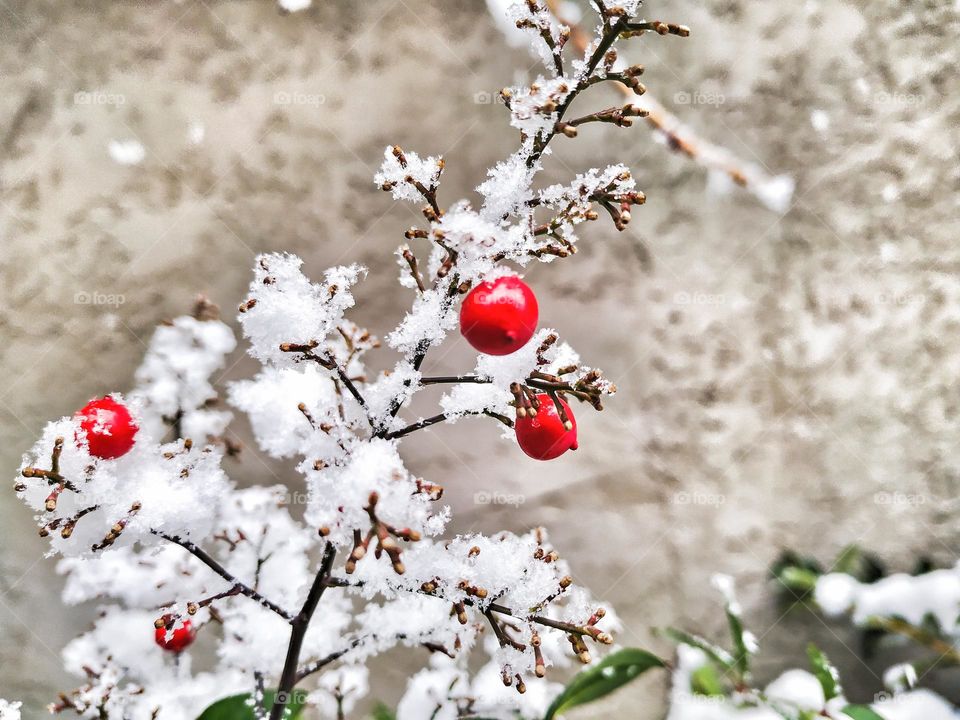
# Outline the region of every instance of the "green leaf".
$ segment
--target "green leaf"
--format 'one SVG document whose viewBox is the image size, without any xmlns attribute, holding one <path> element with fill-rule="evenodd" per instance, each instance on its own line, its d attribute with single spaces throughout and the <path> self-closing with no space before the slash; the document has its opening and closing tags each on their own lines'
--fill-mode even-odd
<svg viewBox="0 0 960 720">
<path fill-rule="evenodd" d="M 884 718 L 867 706 L 859 705 L 848 705 L 841 711 L 846 715 L 856 720 L 884 720 Z"/>
<path fill-rule="evenodd" d="M 690 679 L 691 691 L 696 694 L 704 696 L 716 697 L 725 695 L 724 687 L 715 667 L 710 664 L 705 664 L 692 672 Z"/>
<path fill-rule="evenodd" d="M 735 666 L 741 678 L 745 678 L 749 673 L 751 652 L 747 645 L 744 635 L 744 630 L 741 619 L 737 611 L 732 605 L 728 603 L 726 609 L 726 613 L 729 627 L 733 643 L 735 660 Z"/>
<path fill-rule="evenodd" d="M 841 688 L 838 671 L 830 662 L 825 654 L 815 644 L 811 643 L 807 647 L 807 652 L 813 671 L 823 690 L 825 700 L 829 701 L 841 694 Z"/>
<path fill-rule="evenodd" d="M 611 654 L 595 666 L 576 675 L 549 707 L 543 720 L 551 720 L 560 713 L 603 697 L 638 677 L 647 670 L 667 666 L 666 662 L 649 652 L 635 648 L 626 648 Z"/>
<path fill-rule="evenodd" d="M 224 698 L 215 702 L 204 710 L 197 720 L 256 720 L 252 698 L 251 694 L 247 693 Z M 284 717 L 285 720 L 295 720 L 301 716 L 306 698 L 306 694 L 302 692 L 293 692 L 288 703 Z M 264 691 L 264 707 L 269 709 L 274 704 L 276 693 L 272 690 Z"/>
<path fill-rule="evenodd" d="M 813 571 L 808 569 L 794 566 L 785 566 L 778 572 L 777 579 L 787 589 L 792 591 L 802 598 L 815 589 L 819 575 Z"/>
<path fill-rule="evenodd" d="M 670 627 L 662 631 L 675 642 L 697 648 L 703 652 L 717 665 L 725 670 L 732 670 L 735 664 L 735 660 L 733 656 L 722 648 L 697 635 L 692 634 L 685 631 Z"/>
<path fill-rule="evenodd" d="M 875 555 L 865 552 L 856 545 L 850 545 L 845 548 L 838 557 L 831 572 L 847 573 L 864 583 L 872 583 L 886 575 L 886 570 L 880 560 Z"/>
<path fill-rule="evenodd" d="M 374 707 L 371 714 L 372 716 L 372 720 L 396 720 L 395 712 L 388 707 L 384 702 L 377 702 Z"/>
</svg>

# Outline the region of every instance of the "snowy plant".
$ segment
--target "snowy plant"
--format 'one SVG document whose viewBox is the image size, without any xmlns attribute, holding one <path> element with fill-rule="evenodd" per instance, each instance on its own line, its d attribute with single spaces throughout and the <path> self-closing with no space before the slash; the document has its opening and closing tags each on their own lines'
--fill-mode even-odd
<svg viewBox="0 0 960 720">
<path fill-rule="evenodd" d="M 430 652 L 399 706 L 400 718 L 538 717 L 567 705 L 553 669 L 590 660 L 613 643 L 617 617 L 572 581 L 570 569 L 541 528 L 525 533 L 445 535 L 452 509 L 441 503 L 442 486 L 409 472 L 402 457 L 402 438 L 418 429 L 475 417 L 504 425 L 504 436 L 530 456 L 546 461 L 578 447 L 574 405 L 599 409 L 616 388 L 550 329 L 538 329 L 537 299 L 518 272 L 532 261 L 549 262 L 575 254 L 581 226 L 607 213 L 621 231 L 644 198 L 627 166 L 586 169 L 569 182 L 542 188 L 535 182 L 557 136 L 574 137 L 582 126 L 597 122 L 626 127 L 645 113 L 632 103 L 572 117 L 571 104 L 595 84 L 622 83 L 640 92 L 639 67 L 618 69 L 616 41 L 648 33 L 688 35 L 683 26 L 638 20 L 639 0 L 595 2 L 599 23 L 584 52 L 563 52 L 571 32 L 537 0 L 512 5 L 508 16 L 544 61 L 544 73 L 529 85 L 501 91 L 520 146 L 490 169 L 477 188 L 481 200 L 440 203 L 444 159 L 388 147 L 374 182 L 397 199 L 422 204 L 424 223 L 410 229 L 396 254 L 401 284 L 414 294 L 411 308 L 383 338 L 399 357 L 391 371 L 372 375 L 364 363 L 381 341 L 347 317 L 367 269 L 354 265 L 334 267 L 311 281 L 297 257 L 277 252 L 260 256 L 238 318 L 251 356 L 263 365 L 253 378 L 230 385 L 227 396 L 234 408 L 247 414 L 260 448 L 274 458 L 295 458 L 301 477 L 288 486 L 239 488 L 228 478 L 231 412 L 220 407 L 214 380 L 236 340 L 209 303 L 157 329 L 131 391 L 94 399 L 74 416 L 50 423 L 22 463 L 15 491 L 33 511 L 66 580 L 65 601 L 100 600 L 103 609 L 91 630 L 67 645 L 63 661 L 81 681 L 52 704 L 51 711 L 125 720 L 194 720 L 207 706 L 214 717 L 296 717 L 307 707 L 325 717 L 342 717 L 370 692 L 369 660 L 395 647 Z M 450 378 L 423 375 L 424 358 L 456 329 L 480 352 L 473 368 Z M 434 416 L 407 420 L 409 400 L 424 386 L 449 386 Z M 620 655 L 590 679 L 619 678 L 619 668 L 643 666 L 648 655 L 624 664 Z M 305 512 L 292 514 L 287 500 L 304 483 L 308 493 Z M 486 661 L 469 665 L 471 650 Z"/>
<path fill-rule="evenodd" d="M 772 569 L 787 600 L 806 603 L 830 621 L 847 621 L 863 631 L 869 648 L 884 644 L 911 644 L 920 651 L 920 658 L 889 667 L 883 678 L 886 690 L 895 694 L 916 687 L 932 669 L 960 668 L 960 563 L 948 568 L 935 568 L 926 559 L 920 562 L 914 572 L 889 574 L 878 558 L 851 545 L 841 553 L 827 570 L 816 561 L 787 551 Z"/>
<path fill-rule="evenodd" d="M 751 661 L 759 648 L 753 635 L 745 628 L 734 593 L 733 580 L 726 576 L 715 576 L 714 585 L 722 591 L 732 643 L 730 650 L 691 633 L 671 628 L 665 633 L 678 643 L 677 663 L 673 670 L 668 720 L 814 720 L 821 717 L 843 720 L 957 720 L 960 711 L 930 690 L 914 688 L 916 673 L 912 666 L 895 665 L 885 676 L 886 689 L 876 695 L 869 705 L 853 704 L 846 699 L 839 673 L 822 651 L 813 644 L 808 645 L 809 669 L 789 669 L 761 689 L 752 684 Z"/>
</svg>

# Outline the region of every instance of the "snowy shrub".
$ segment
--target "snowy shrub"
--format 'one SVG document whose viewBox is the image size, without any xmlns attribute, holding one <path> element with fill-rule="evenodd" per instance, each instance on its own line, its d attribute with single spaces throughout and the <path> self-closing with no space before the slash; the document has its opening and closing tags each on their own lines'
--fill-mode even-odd
<svg viewBox="0 0 960 720">
<path fill-rule="evenodd" d="M 295 717 L 303 711 L 341 717 L 370 692 L 369 659 L 394 648 L 428 649 L 430 660 L 412 671 L 400 718 L 541 717 L 560 694 L 558 667 L 590 662 L 614 643 L 617 617 L 577 584 L 546 532 L 446 535 L 452 509 L 442 503 L 442 486 L 409 472 L 401 455 L 403 437 L 436 423 L 484 420 L 500 423 L 525 453 L 546 461 L 578 446 L 573 405 L 599 409 L 616 388 L 549 329 L 538 329 L 536 297 L 517 274 L 532 261 L 549 262 L 575 254 L 581 225 L 608 214 L 621 231 L 644 199 L 628 167 L 586 169 L 569 183 L 537 188 L 535 181 L 557 135 L 572 137 L 586 123 L 601 122 L 626 127 L 645 113 L 631 103 L 572 118 L 571 103 L 594 85 L 625 81 L 640 94 L 639 67 L 619 69 L 615 42 L 648 33 L 687 35 L 684 27 L 635 19 L 639 1 L 597 3 L 597 31 L 583 52 L 563 52 L 571 31 L 535 0 L 512 5 L 508 15 L 546 65 L 530 86 L 507 88 L 500 94 L 520 143 L 511 155 L 493 166 L 477 187 L 479 203 L 462 200 L 445 207 L 439 199 L 444 159 L 388 147 L 374 182 L 397 199 L 421 204 L 424 223 L 407 231 L 407 243 L 397 250 L 402 285 L 414 294 L 410 311 L 381 336 L 399 358 L 390 372 L 370 375 L 364 357 L 382 343 L 349 319 L 355 286 L 368 272 L 357 264 L 335 267 L 311 280 L 297 257 L 279 252 L 260 256 L 238 318 L 250 353 L 263 366 L 254 377 L 228 387 L 232 407 L 247 414 L 260 447 L 274 458 L 295 458 L 309 499 L 302 517 L 290 513 L 287 487 L 238 488 L 229 478 L 225 460 L 240 450 L 225 437 L 233 413 L 223 408 L 211 380 L 235 345 L 234 334 L 208 302 L 156 330 L 130 392 L 95 399 L 75 415 L 49 423 L 22 463 L 15 491 L 33 512 L 66 579 L 65 602 L 104 602 L 94 628 L 66 646 L 63 662 L 81 681 L 51 705 L 52 712 L 131 720 L 191 720 L 203 717 Z M 454 377 L 427 377 L 420 372 L 425 358 L 457 327 L 480 354 L 473 369 Z M 435 416 L 406 420 L 408 402 L 422 387 L 449 385 Z M 214 662 L 193 650 L 208 646 Z M 486 660 L 468 665 L 472 650 Z M 307 3 L 284 3 L 292 11 Z"/>
</svg>

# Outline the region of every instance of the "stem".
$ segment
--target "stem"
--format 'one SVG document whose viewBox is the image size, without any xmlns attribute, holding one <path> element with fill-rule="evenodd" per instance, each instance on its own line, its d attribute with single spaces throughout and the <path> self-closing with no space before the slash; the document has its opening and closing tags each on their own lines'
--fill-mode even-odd
<svg viewBox="0 0 960 720">
<path fill-rule="evenodd" d="M 357 637 L 349 643 L 346 647 L 332 653 L 308 665 L 304 668 L 298 671 L 295 681 L 299 682 L 340 658 L 359 645 L 367 638 L 364 637 Z"/>
<path fill-rule="evenodd" d="M 285 662 L 278 687 L 276 698 L 270 714 L 270 720 L 281 720 L 291 693 L 300 679 L 298 671 L 299 659 L 304 639 L 317 606 L 326 588 L 336 554 L 336 548 L 328 542 L 325 547 L 321 565 L 300 611 L 290 622 L 292 629 Z"/>
<path fill-rule="evenodd" d="M 258 592 L 241 581 L 229 572 L 212 557 L 201 548 L 191 541 L 153 529 L 151 533 L 178 545 L 188 551 L 222 578 L 237 588 L 237 592 L 257 602 L 282 617 L 289 622 L 294 619 L 290 613 L 266 598 Z"/>
<path fill-rule="evenodd" d="M 952 664 L 960 664 L 960 650 L 950 642 L 931 632 L 900 619 L 876 616 L 869 619 L 868 625 L 887 632 L 901 635 L 929 648 L 948 660 Z"/>
<path fill-rule="evenodd" d="M 401 429 L 384 435 L 384 439 L 396 439 L 425 428 L 449 420 L 449 415 L 442 413 L 418 421 L 407 426 Z M 513 428 L 513 422 L 507 417 L 489 410 L 463 413 L 465 415 L 485 415 L 495 419 L 509 427 Z"/>
<path fill-rule="evenodd" d="M 411 424 L 399 430 L 389 433 L 384 436 L 387 439 L 395 439 L 432 425 L 446 421 L 448 418 L 447 414 L 442 413 L 421 420 Z"/>
<path fill-rule="evenodd" d="M 557 123 L 561 121 L 565 113 L 581 90 L 588 86 L 593 72 L 606 53 L 627 26 L 627 21 L 626 17 L 620 17 L 612 26 L 608 26 L 597 47 L 587 62 L 587 66 L 581 76 L 581 80 L 571 91 L 566 98 L 557 108 Z M 550 130 L 540 141 L 535 143 L 533 150 L 526 160 L 527 167 L 533 167 L 540 158 L 549 143 L 557 133 L 557 124 Z"/>
<path fill-rule="evenodd" d="M 471 383 L 484 384 L 492 382 L 489 378 L 481 376 L 471 375 L 460 375 L 458 376 L 434 376 L 421 378 L 421 385 L 464 383 Z"/>
<path fill-rule="evenodd" d="M 365 399 L 346 372 L 339 364 L 334 363 L 335 370 L 340 380 L 362 408 L 367 411 L 367 404 Z M 367 413 L 369 421 L 373 424 L 373 420 L 369 418 L 369 413 Z"/>
</svg>

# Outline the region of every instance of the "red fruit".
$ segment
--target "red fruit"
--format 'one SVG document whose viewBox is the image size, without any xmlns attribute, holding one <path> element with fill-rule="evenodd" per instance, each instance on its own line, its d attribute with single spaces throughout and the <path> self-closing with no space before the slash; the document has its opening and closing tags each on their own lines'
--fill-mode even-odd
<svg viewBox="0 0 960 720">
<path fill-rule="evenodd" d="M 90 454 L 101 459 L 112 459 L 124 455 L 133 447 L 138 428 L 126 406 L 109 397 L 92 400 L 77 412 L 81 429 L 86 438 Z"/>
<path fill-rule="evenodd" d="M 482 283 L 471 290 L 463 302 L 460 315 L 460 326 L 462 335 L 476 350 L 489 355 L 506 355 L 514 352 L 524 346 L 534 334 L 538 320 L 538 303 L 532 290 L 518 277 L 510 275 Z"/>
<path fill-rule="evenodd" d="M 555 403 L 549 395 L 544 393 L 537 396 L 540 405 L 536 415 L 517 418 L 515 425 L 516 436 L 521 449 L 530 457 L 540 460 L 549 460 L 558 457 L 568 450 L 576 450 L 578 446 L 576 421 L 570 406 L 561 398 L 560 402 L 570 425 L 566 427 L 557 410 Z"/>
<path fill-rule="evenodd" d="M 194 629 L 190 620 L 185 620 L 181 626 L 168 633 L 167 629 L 162 626 L 155 629 L 155 642 L 163 649 L 171 652 L 178 653 L 183 651 L 194 642 L 196 635 L 196 630 Z"/>
</svg>

